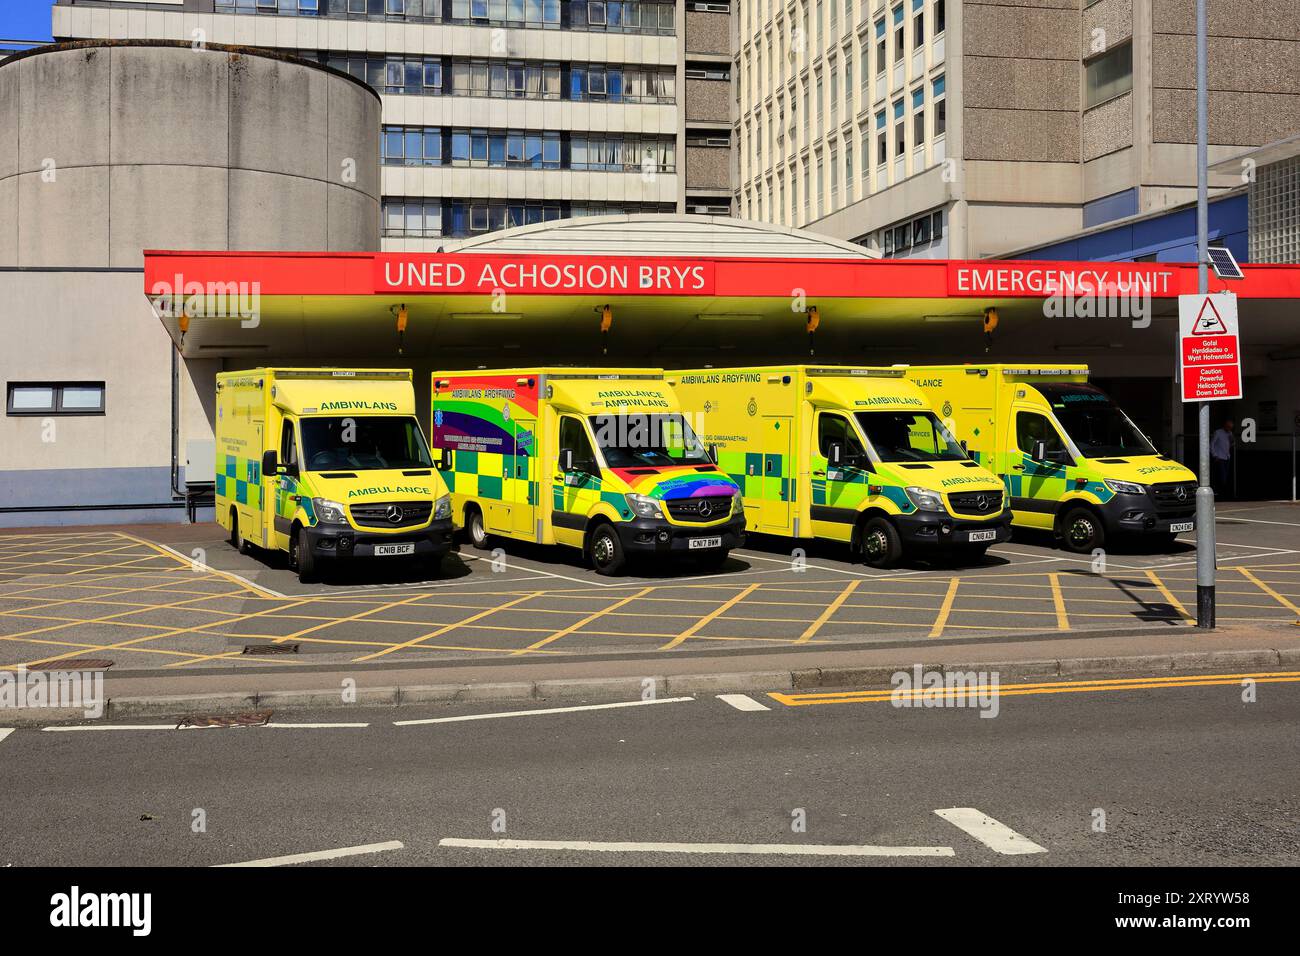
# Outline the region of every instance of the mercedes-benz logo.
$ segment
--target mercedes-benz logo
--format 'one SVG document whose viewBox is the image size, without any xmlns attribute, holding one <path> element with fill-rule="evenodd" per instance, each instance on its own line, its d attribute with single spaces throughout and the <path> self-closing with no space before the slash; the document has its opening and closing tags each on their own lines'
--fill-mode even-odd
<svg viewBox="0 0 1300 956">
<path fill-rule="evenodd" d="M 393 524 L 399 524 L 404 517 L 404 513 L 401 507 L 397 505 L 389 505 L 386 510 L 385 514 L 388 521 Z"/>
<path fill-rule="evenodd" d="M 702 517 L 708 517 L 712 512 L 712 504 L 707 500 L 703 500 L 698 504 L 697 513 Z"/>
<path fill-rule="evenodd" d="M 1187 490 L 1185 486 L 1179 485 L 1176 491 L 1176 497 L 1181 501 L 1185 500 L 1187 496 Z"/>
<path fill-rule="evenodd" d="M 981 494 L 976 497 L 976 504 L 977 510 L 982 512 L 988 510 L 989 506 L 989 501 L 987 495 Z"/>
</svg>

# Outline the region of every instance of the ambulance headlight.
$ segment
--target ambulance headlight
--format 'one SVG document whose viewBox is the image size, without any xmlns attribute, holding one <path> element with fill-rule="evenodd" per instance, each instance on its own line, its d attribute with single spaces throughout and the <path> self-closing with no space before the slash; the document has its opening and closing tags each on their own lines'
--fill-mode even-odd
<svg viewBox="0 0 1300 956">
<path fill-rule="evenodd" d="M 1144 494 L 1146 490 L 1144 486 L 1137 483 L 1122 481 L 1111 479 L 1105 479 L 1104 483 L 1113 491 L 1120 494 L 1133 494 L 1137 495 Z"/>
<path fill-rule="evenodd" d="M 640 517 L 661 519 L 664 517 L 660 502 L 652 498 L 642 495 L 629 493 L 624 495 L 629 507 Z"/>
<path fill-rule="evenodd" d="M 736 489 L 733 493 L 731 513 L 733 516 L 743 514 L 744 512 L 743 498 L 740 491 Z"/>
<path fill-rule="evenodd" d="M 916 508 L 921 511 L 944 512 L 945 510 L 940 493 L 920 487 L 912 486 L 905 489 L 906 494 Z"/>
<path fill-rule="evenodd" d="M 433 511 L 433 519 L 438 520 L 449 519 L 452 514 L 452 507 L 450 495 L 444 495 L 435 500 Z"/>
<path fill-rule="evenodd" d="M 346 524 L 347 520 L 345 506 L 332 500 L 321 498 L 312 498 L 311 500 L 316 517 L 319 522 L 329 524 Z"/>
</svg>

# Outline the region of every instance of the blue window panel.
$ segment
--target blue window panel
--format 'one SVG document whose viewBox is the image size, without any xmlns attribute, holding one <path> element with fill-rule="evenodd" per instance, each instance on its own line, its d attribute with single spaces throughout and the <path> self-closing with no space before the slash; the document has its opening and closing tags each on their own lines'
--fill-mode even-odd
<svg viewBox="0 0 1300 956">
<path fill-rule="evenodd" d="M 877 39 L 883 39 L 886 32 L 886 24 L 883 18 L 876 22 L 875 27 L 875 34 Z"/>
<path fill-rule="evenodd" d="M 941 75 L 933 81 L 933 87 L 932 96 L 937 97 L 944 94 L 946 85 L 945 83 L 946 75 Z"/>
<path fill-rule="evenodd" d="M 897 25 L 902 24 L 904 17 L 904 10 L 902 4 L 901 4 L 893 10 L 893 22 Z"/>
<path fill-rule="evenodd" d="M 893 112 L 895 120 L 903 119 L 904 115 L 904 103 L 901 99 L 894 103 Z"/>
<path fill-rule="evenodd" d="M 924 102 L 924 88 L 922 87 L 913 91 L 912 100 L 913 110 L 923 108 Z"/>
<path fill-rule="evenodd" d="M 1138 201 L 1137 190 L 1134 188 L 1086 203 L 1083 208 L 1083 228 L 1088 229 L 1115 220 L 1136 215 L 1138 210 Z"/>
<path fill-rule="evenodd" d="M 879 130 L 884 130 L 886 125 L 886 115 L 884 111 L 881 111 L 876 114 L 876 128 Z"/>
</svg>

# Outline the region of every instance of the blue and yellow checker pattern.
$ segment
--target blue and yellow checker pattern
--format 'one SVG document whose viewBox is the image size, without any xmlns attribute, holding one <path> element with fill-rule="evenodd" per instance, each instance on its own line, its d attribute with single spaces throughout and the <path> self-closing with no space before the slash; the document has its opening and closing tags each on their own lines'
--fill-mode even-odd
<svg viewBox="0 0 1300 956">
<path fill-rule="evenodd" d="M 260 462 L 229 455 L 222 455 L 222 467 L 218 468 L 215 477 L 215 493 L 217 497 L 226 498 L 253 509 L 262 509 L 262 502 Z"/>
<path fill-rule="evenodd" d="M 440 468 L 439 472 L 451 493 L 477 499 L 506 502 L 523 502 L 535 506 L 540 503 L 540 496 L 535 457 L 527 455 L 503 454 L 457 450 L 452 454 L 451 468 Z"/>
</svg>

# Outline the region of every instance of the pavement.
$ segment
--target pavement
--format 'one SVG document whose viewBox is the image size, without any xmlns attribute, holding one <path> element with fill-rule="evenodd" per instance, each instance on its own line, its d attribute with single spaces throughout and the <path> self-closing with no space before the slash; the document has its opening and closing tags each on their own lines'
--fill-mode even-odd
<svg viewBox="0 0 1300 956">
<path fill-rule="evenodd" d="M 491 553 L 461 547 L 435 580 L 420 580 L 408 565 L 379 563 L 336 573 L 318 585 L 302 586 L 274 554 L 237 555 L 215 525 L 23 530 L 0 533 L 0 671 L 25 667 L 77 667 L 88 659 L 109 663 L 106 688 L 118 713 L 181 713 L 245 706 L 314 707 L 351 697 L 352 703 L 418 703 L 426 700 L 579 697 L 597 690 L 633 697 L 650 681 L 658 693 L 705 688 L 887 687 L 889 674 L 917 663 L 948 668 L 995 664 L 1006 680 L 1119 671 L 1158 673 L 1296 667 L 1300 616 L 1300 507 L 1285 503 L 1224 504 L 1218 514 L 1219 629 L 1209 634 L 1189 626 L 1195 603 L 1194 540 L 1181 540 L 1170 555 L 1120 545 L 1098 558 L 1063 553 L 1047 536 L 1019 532 L 976 567 L 949 567 L 918 561 L 885 572 L 850 563 L 840 547 L 815 545 L 792 552 L 788 542 L 755 538 L 714 575 L 676 563 L 639 568 L 634 576 L 610 581 L 580 566 L 569 551 L 505 543 Z"/>
<path fill-rule="evenodd" d="M 1021 688 L 1034 693 L 1003 697 L 995 715 L 949 698 L 944 706 L 897 706 L 872 695 L 690 695 L 566 706 L 452 702 L 407 708 L 304 711 L 263 726 L 180 730 L 159 721 L 0 733 L 0 759 L 9 770 L 0 783 L 0 832 L 23 836 L 0 843 L 0 865 L 117 866 L 257 864 L 507 866 L 602 864 L 953 866 L 1296 865 L 1300 860 L 1295 760 L 1300 688 L 1294 680 L 1248 684 L 1229 678 Z"/>
</svg>

